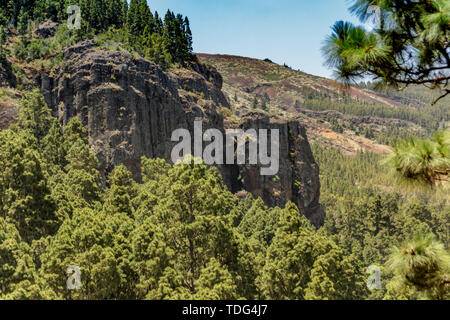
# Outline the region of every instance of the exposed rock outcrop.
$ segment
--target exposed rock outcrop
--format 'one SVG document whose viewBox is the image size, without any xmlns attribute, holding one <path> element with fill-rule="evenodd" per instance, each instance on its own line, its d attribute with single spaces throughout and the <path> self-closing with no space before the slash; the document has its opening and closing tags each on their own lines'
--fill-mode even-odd
<svg viewBox="0 0 450 320">
<path fill-rule="evenodd" d="M 293 201 L 312 223 L 317 226 L 322 224 L 325 214 L 319 202 L 320 191 L 319 174 L 319 168 L 313 157 L 307 137 L 305 128 L 296 121 L 286 121 L 268 117 L 263 114 L 252 113 L 243 116 L 238 126 L 245 130 L 252 128 L 257 130 L 270 128 L 279 130 L 279 156 L 280 162 L 278 174 L 274 176 L 265 176 L 260 174 L 260 167 L 252 165 L 239 165 L 237 170 L 241 178 L 244 189 L 250 191 L 253 195 L 261 197 L 269 206 L 284 206 L 288 200 Z M 230 125 L 225 122 L 227 128 Z"/>
<path fill-rule="evenodd" d="M 38 25 L 34 31 L 33 32 L 36 37 L 43 38 L 47 38 L 53 36 L 56 32 L 59 25 L 58 23 L 51 21 L 47 21 Z"/>
<path fill-rule="evenodd" d="M 16 122 L 18 118 L 18 105 L 14 102 L 12 102 L 7 99 L 3 99 L 3 96 L 1 100 L 0 98 L 0 130 L 5 129 L 7 129 L 11 124 Z"/>
<path fill-rule="evenodd" d="M 4 87 L 8 86 L 11 87 L 15 87 L 17 82 L 17 80 L 12 70 L 12 66 L 10 62 L 4 57 L 3 58 L 0 54 L 0 87 Z"/>
<path fill-rule="evenodd" d="M 223 131 L 231 124 L 224 122 L 220 109 L 230 107 L 221 90 L 222 77 L 214 68 L 199 64 L 192 64 L 191 70 L 183 69 L 164 71 L 154 63 L 140 58 L 134 58 L 126 53 L 113 51 L 103 51 L 96 49 L 94 41 L 86 41 L 65 50 L 64 63 L 53 78 L 44 73 L 40 76 L 39 82 L 46 101 L 56 117 L 65 125 L 73 117 L 78 117 L 89 133 L 89 140 L 99 160 L 102 172 L 106 174 L 116 165 L 124 163 L 139 180 L 140 158 L 143 156 L 170 159 L 172 148 L 177 143 L 170 140 L 174 129 L 185 128 L 193 132 L 194 120 L 203 120 L 203 129 L 216 128 Z M 241 119 L 237 127 L 248 128 L 280 129 L 280 169 L 277 177 L 261 176 L 258 166 L 242 165 L 222 165 L 218 167 L 226 183 L 233 192 L 246 190 L 257 196 L 261 196 L 269 206 L 283 205 L 289 200 L 293 200 L 307 217 L 317 226 L 323 222 L 324 213 L 319 204 L 319 186 L 318 167 L 313 158 L 306 136 L 305 129 L 295 121 L 289 122 L 273 119 L 256 114 L 250 114 Z"/>
</svg>

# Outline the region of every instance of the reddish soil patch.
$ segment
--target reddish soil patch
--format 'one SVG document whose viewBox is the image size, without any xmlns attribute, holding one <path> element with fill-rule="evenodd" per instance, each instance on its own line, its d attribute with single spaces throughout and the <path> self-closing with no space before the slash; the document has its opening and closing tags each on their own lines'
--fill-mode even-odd
<svg viewBox="0 0 450 320">
<path fill-rule="evenodd" d="M 243 87 L 249 87 L 254 86 L 254 83 L 252 79 L 248 77 L 238 76 L 232 76 L 227 79 L 229 81 L 227 81 L 230 85 L 235 86 L 237 85 Z"/>
<path fill-rule="evenodd" d="M 298 93 L 301 93 L 301 88 L 297 87 L 299 86 L 294 85 L 288 81 L 285 80 L 281 82 L 281 85 L 286 89 L 294 91 Z"/>
</svg>

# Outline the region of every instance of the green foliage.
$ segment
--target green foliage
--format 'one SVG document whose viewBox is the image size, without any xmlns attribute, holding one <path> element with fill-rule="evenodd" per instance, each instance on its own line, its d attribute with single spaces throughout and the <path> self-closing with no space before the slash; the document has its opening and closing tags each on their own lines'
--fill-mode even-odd
<svg viewBox="0 0 450 320">
<path fill-rule="evenodd" d="M 13 46 L 13 55 L 18 59 L 31 61 L 34 60 L 44 60 L 47 58 L 54 61 L 56 55 L 62 52 L 64 48 L 74 44 L 78 40 L 75 32 L 68 29 L 66 24 L 61 24 L 57 30 L 54 37 L 50 38 L 33 38 L 29 33 L 20 37 L 18 42 Z"/>
<path fill-rule="evenodd" d="M 445 249 L 442 243 L 439 243 L 432 234 L 422 234 L 418 233 L 412 239 L 401 244 L 400 247 L 394 247 L 387 263 L 388 268 L 394 273 L 394 277 L 389 286 L 394 293 L 399 293 L 407 298 L 419 298 L 449 300 L 450 296 L 448 277 L 450 273 L 450 254 Z"/>
<path fill-rule="evenodd" d="M 46 173 L 43 167 L 43 158 L 39 151 L 39 142 L 48 132 L 50 121 L 49 111 L 43 102 L 43 97 L 34 91 L 23 102 L 19 115 L 18 125 L 9 130 L 0 132 L 0 140 L 3 147 L 0 153 L 0 157 L 3 169 L 0 175 L 0 215 L 11 223 L 15 224 L 22 237 L 29 242 L 56 231 L 57 223 L 54 214 L 54 206 L 46 180 Z"/>
<path fill-rule="evenodd" d="M 305 299 L 310 300 L 348 300 L 361 299 L 368 294 L 364 277 L 361 266 L 357 259 L 353 256 L 346 256 L 342 249 L 335 246 L 333 249 L 317 258 L 314 263 L 311 272 L 311 279 L 305 291 Z"/>
<path fill-rule="evenodd" d="M 398 177 L 408 182 L 412 182 L 432 186 L 447 180 L 446 178 L 450 172 L 450 130 L 443 132 L 439 132 L 435 134 L 433 140 L 427 140 L 412 138 L 405 140 L 400 140 L 395 147 L 392 155 L 388 157 L 387 161 L 390 165 Z"/>
<path fill-rule="evenodd" d="M 0 299 L 314 299 L 447 298 L 449 223 L 449 205 L 435 194 L 417 193 L 412 197 L 394 190 L 383 193 L 382 186 L 392 186 L 392 179 L 380 163 L 381 156 L 361 152 L 353 158 L 345 157 L 336 150 L 313 145 L 313 151 L 321 169 L 322 200 L 327 210 L 325 225 L 317 231 L 291 201 L 283 208 L 268 208 L 260 198 L 256 199 L 249 195 L 241 201 L 226 188 L 217 168 L 191 162 L 172 165 L 161 159 L 141 158 L 141 182 L 137 183 L 124 165 L 117 166 L 103 177 L 98 168 L 98 161 L 89 146 L 86 130 L 75 117 L 64 128 L 53 118 L 38 91 L 31 91 L 23 100 L 18 123 L 1 132 L 0 170 Z M 366 286 L 366 268 L 373 264 L 384 266 L 383 289 L 379 292 L 369 292 Z M 68 266 L 79 266 L 81 271 L 81 289 L 68 291 L 66 284 Z M 411 239 L 417 231 L 435 234 L 441 245 L 431 238 L 414 239 L 405 245 L 400 244 L 406 239 Z M 435 137 L 436 144 L 444 145 L 446 136 L 441 134 Z M 391 255 L 390 245 L 398 245 Z"/>
<path fill-rule="evenodd" d="M 6 69 L 8 63 L 7 62 L 6 56 L 5 39 L 6 38 L 4 33 L 2 24 L 0 22 L 0 66 L 1 66 Z"/>
<path fill-rule="evenodd" d="M 236 300 L 240 297 L 237 292 L 237 288 L 230 273 L 227 269 L 223 268 L 219 262 L 214 258 L 212 258 L 206 267 L 201 270 L 200 276 L 194 285 L 199 289 L 195 296 L 196 299 L 203 300 Z"/>
<path fill-rule="evenodd" d="M 17 21 L 18 32 L 19 30 L 20 34 L 24 34 L 27 31 L 28 27 L 28 23 L 29 19 L 28 14 L 29 13 L 24 10 L 24 8 L 23 6 L 20 10 L 18 17 L 18 23 Z"/>
<path fill-rule="evenodd" d="M 399 246 L 402 241 L 413 238 L 416 232 L 428 233 L 433 232 L 446 248 L 450 245 L 448 236 L 450 212 L 447 193 L 443 189 L 443 194 L 439 195 L 438 190 L 416 190 L 412 192 L 396 186 L 395 181 L 382 161 L 384 157 L 369 153 L 359 153 L 353 157 L 343 156 L 338 150 L 325 148 L 318 145 L 312 145 L 313 153 L 320 166 L 321 192 L 321 202 L 326 207 L 327 213 L 324 226 L 320 230 L 330 236 L 346 253 L 356 259 L 355 264 L 361 267 L 361 272 L 370 265 L 385 266 L 391 252 L 390 248 L 393 244 Z M 393 277 L 392 272 L 382 272 L 382 290 L 372 292 L 363 296 L 373 299 L 387 298 L 388 299 L 407 298 L 416 299 L 417 295 L 405 296 L 402 289 L 390 282 Z M 320 279 L 324 278 L 323 288 L 317 283 L 318 288 L 313 291 L 326 290 L 326 280 L 323 274 Z"/>
<path fill-rule="evenodd" d="M 267 103 L 265 99 L 263 98 L 261 101 L 261 109 L 264 111 L 268 111 Z"/>
<path fill-rule="evenodd" d="M 176 64 L 187 66 L 189 61 L 195 61 L 196 57 L 192 53 L 192 35 L 189 19 L 181 15 L 168 11 L 162 20 L 157 13 L 152 13 L 146 0 L 131 0 L 129 7 L 126 0 L 91 0 L 59 1 L 49 0 L 34 2 L 27 5 L 15 4 L 13 9 L 5 11 L 6 19 L 13 19 L 22 35 L 19 42 L 15 44 L 13 52 L 16 57 L 23 60 L 33 60 L 42 59 L 49 55 L 57 55 L 64 48 L 78 41 L 97 35 L 97 45 L 104 49 L 123 50 L 143 56 L 166 68 Z M 50 19 L 61 22 L 55 37 L 45 39 L 33 37 L 29 31 L 29 21 L 39 22 L 46 19 Z M 79 5 L 81 13 L 81 30 L 68 30 L 66 23 L 68 16 L 66 10 L 69 5 Z"/>
<path fill-rule="evenodd" d="M 335 118 L 332 118 L 330 121 L 331 126 L 331 130 L 333 130 L 335 132 L 339 133 L 343 133 L 344 131 L 344 129 Z"/>
<path fill-rule="evenodd" d="M 443 102 L 434 106 L 424 105 L 419 108 L 412 106 L 409 108 L 393 108 L 389 106 L 359 101 L 355 101 L 349 98 L 345 98 L 339 101 L 333 99 L 329 96 L 325 97 L 313 98 L 304 102 L 303 108 L 316 111 L 336 110 L 344 114 L 359 117 L 376 117 L 392 119 L 399 119 L 412 122 L 422 127 L 430 134 L 439 129 L 450 116 L 450 104 Z M 422 98 L 425 104 L 430 100 Z M 399 128 L 399 130 L 405 130 L 408 128 Z"/>
<path fill-rule="evenodd" d="M 441 88 L 441 99 L 449 94 L 450 90 L 446 87 L 449 80 L 448 72 L 450 68 L 450 61 L 447 49 L 450 30 L 450 3 L 446 0 L 431 0 L 410 1 L 396 0 L 392 1 L 378 0 L 354 0 L 350 11 L 358 16 L 362 22 L 366 22 L 372 14 L 378 14 L 379 25 L 371 32 L 347 22 L 339 21 L 332 27 L 333 31 L 332 35 L 328 37 L 323 48 L 323 52 L 329 66 L 335 69 L 337 77 L 345 81 L 358 80 L 365 76 L 373 76 L 381 83 L 398 86 L 403 86 L 411 84 L 428 84 L 436 88 Z M 370 10 L 374 5 L 378 9 L 376 13 Z"/>
<path fill-rule="evenodd" d="M 256 96 L 255 96 L 252 102 L 252 109 L 257 109 L 258 107 L 258 101 Z"/>
<path fill-rule="evenodd" d="M 243 210 L 244 212 L 237 229 L 247 238 L 253 238 L 259 242 L 265 247 L 269 247 L 272 241 L 278 226 L 278 222 L 280 215 L 280 208 L 268 209 L 260 198 L 255 200 L 249 194 L 247 201 L 250 205 Z"/>
<path fill-rule="evenodd" d="M 5 295 L 15 296 L 14 292 L 22 285 L 26 283 L 31 286 L 34 281 L 34 277 L 36 272 L 31 253 L 31 248 L 23 241 L 14 225 L 9 223 L 4 219 L 0 217 L 0 292 Z"/>
<path fill-rule="evenodd" d="M 195 60 L 195 57 L 191 54 L 192 50 L 192 35 L 188 18 L 184 17 L 180 14 L 175 15 L 170 9 L 162 20 L 156 11 L 153 16 L 145 0 L 131 0 L 126 22 L 126 28 L 129 34 L 129 43 L 136 51 L 164 67 L 168 67 L 174 63 L 185 64 L 185 62 Z"/>
<path fill-rule="evenodd" d="M 301 218 L 297 208 L 290 202 L 281 213 L 278 228 L 273 241 L 267 250 L 266 263 L 262 272 L 261 283 L 262 291 L 268 299 L 360 299 L 365 291 L 363 277 L 353 257 L 346 257 L 344 252 L 331 240 L 316 231 L 304 217 Z"/>
<path fill-rule="evenodd" d="M 267 251 L 266 263 L 262 272 L 261 285 L 264 295 L 270 299 L 304 299 L 304 291 L 310 279 L 310 273 L 315 259 L 322 253 L 318 239 L 314 235 L 314 229 L 305 218 L 301 218 L 297 208 L 290 202 L 281 214 L 277 231 L 273 240 Z"/>
<path fill-rule="evenodd" d="M 131 297 L 132 292 L 129 287 L 133 284 L 133 273 L 129 262 L 130 246 L 128 237 L 133 227 L 132 221 L 125 214 L 110 215 L 90 209 L 76 209 L 70 219 L 66 219 L 55 236 L 51 240 L 49 245 L 41 256 L 42 265 L 41 272 L 46 283 L 60 298 L 71 299 L 117 299 Z M 67 276 L 65 272 L 67 267 L 72 265 L 81 266 L 82 285 L 81 290 L 71 291 L 67 290 L 66 285 Z"/>
<path fill-rule="evenodd" d="M 120 165 L 122 166 L 115 167 L 112 173 L 110 174 L 109 179 L 110 188 L 106 195 L 104 207 L 106 212 L 113 213 L 120 212 L 132 216 L 133 210 L 131 203 L 131 199 L 135 197 L 137 192 L 135 185 L 134 180 L 132 180 L 131 174 L 124 165 Z"/>
<path fill-rule="evenodd" d="M 39 141 L 46 136 L 50 128 L 51 120 L 50 109 L 46 105 L 43 97 L 39 90 L 40 89 L 34 89 L 22 102 L 22 106 L 19 112 L 19 120 L 18 124 L 20 128 L 27 131 L 32 135 Z"/>
</svg>

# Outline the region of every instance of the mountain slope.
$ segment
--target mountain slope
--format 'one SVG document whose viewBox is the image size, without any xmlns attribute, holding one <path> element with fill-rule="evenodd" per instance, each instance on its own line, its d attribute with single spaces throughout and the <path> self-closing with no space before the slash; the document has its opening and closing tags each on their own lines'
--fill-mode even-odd
<svg viewBox="0 0 450 320">
<path fill-rule="evenodd" d="M 378 92 L 362 87 L 351 87 L 347 89 L 335 81 L 315 76 L 273 63 L 269 60 L 260 60 L 236 56 L 203 54 L 199 53 L 198 57 L 202 62 L 214 66 L 222 75 L 224 82 L 222 91 L 226 95 L 235 116 L 240 116 L 256 109 L 281 118 L 294 118 L 301 122 L 307 129 L 309 139 L 328 146 L 335 146 L 348 154 L 355 154 L 359 149 L 380 153 L 390 152 L 388 146 L 396 137 L 400 138 L 411 134 L 418 135 L 425 135 L 441 126 L 445 126 L 450 112 L 448 100 L 444 100 L 434 108 L 429 105 L 428 98 L 416 87 L 400 94 L 392 91 Z"/>
</svg>

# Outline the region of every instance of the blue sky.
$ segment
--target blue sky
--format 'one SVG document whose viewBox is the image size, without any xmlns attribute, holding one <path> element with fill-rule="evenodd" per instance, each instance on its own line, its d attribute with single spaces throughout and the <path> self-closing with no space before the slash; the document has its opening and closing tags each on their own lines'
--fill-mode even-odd
<svg viewBox="0 0 450 320">
<path fill-rule="evenodd" d="M 349 5 L 348 0 L 148 0 L 151 10 L 164 15 L 168 8 L 189 17 L 193 34 L 194 46 L 194 52 L 238 55 L 263 59 L 268 58 L 280 64 L 285 63 L 294 68 L 311 74 L 328 77 L 332 77 L 332 72 L 323 65 L 324 61 L 320 51 L 323 41 L 330 32 L 330 27 L 338 20 L 345 20 L 358 23 L 357 19 L 348 12 Z"/>
</svg>

